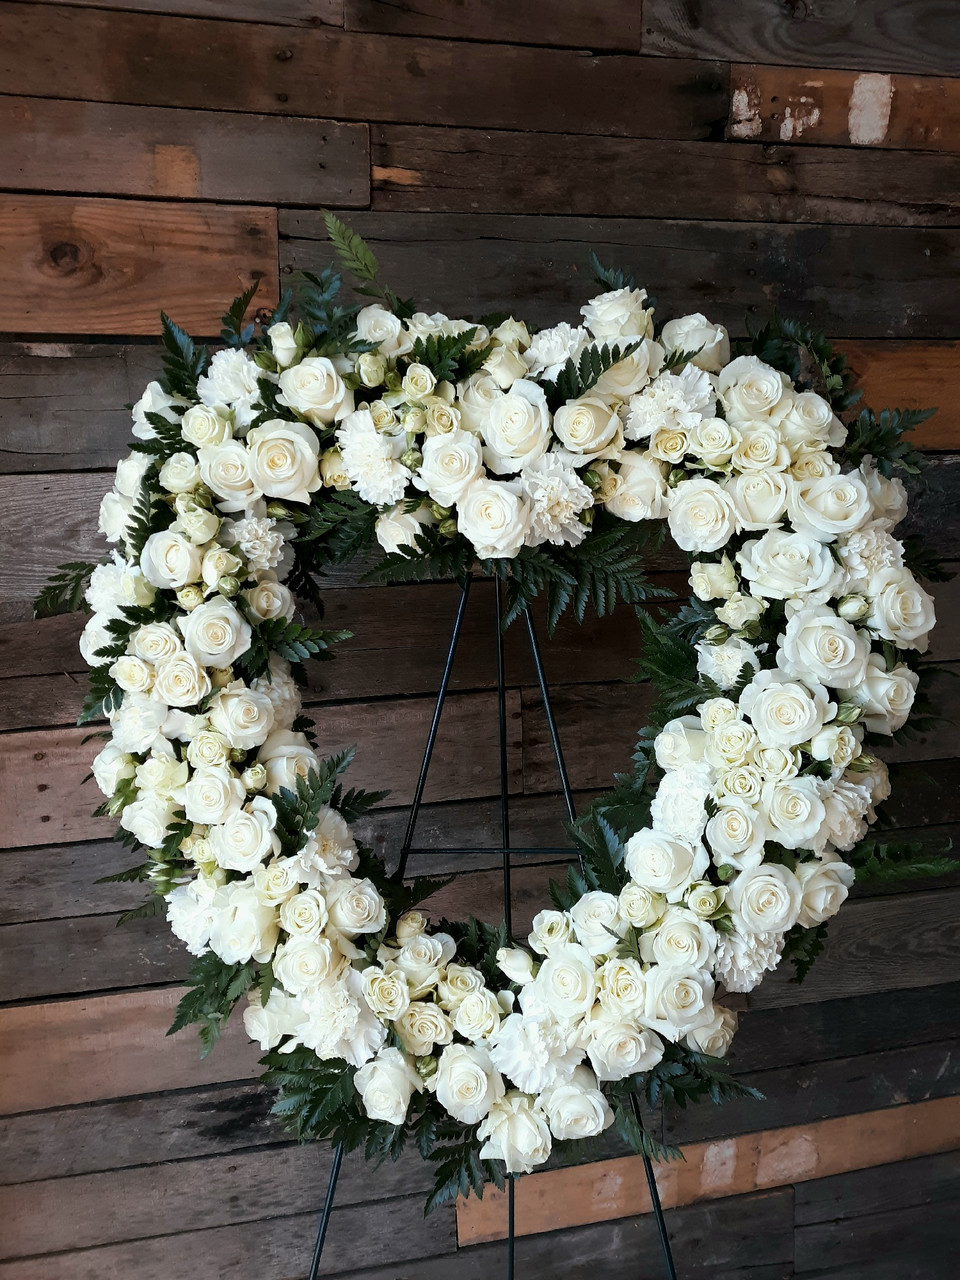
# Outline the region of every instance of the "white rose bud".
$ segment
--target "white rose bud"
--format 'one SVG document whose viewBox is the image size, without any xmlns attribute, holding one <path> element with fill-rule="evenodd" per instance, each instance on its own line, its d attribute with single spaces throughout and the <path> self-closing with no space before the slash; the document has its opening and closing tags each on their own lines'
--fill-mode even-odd
<svg viewBox="0 0 960 1280">
<path fill-rule="evenodd" d="M 436 386 L 436 378 L 428 367 L 419 363 L 412 363 L 408 367 L 402 380 L 401 387 L 406 396 L 412 401 L 421 401 L 433 393 Z"/>
<path fill-rule="evenodd" d="M 509 980 L 521 986 L 533 981 L 533 960 L 529 953 L 518 949 L 501 948 L 497 950 L 496 958 L 498 966 Z"/>
<path fill-rule="evenodd" d="M 293 327 L 286 321 L 273 324 L 267 329 L 267 334 L 273 355 L 282 370 L 292 364 L 299 356 L 299 346 L 296 340 Z"/>
</svg>

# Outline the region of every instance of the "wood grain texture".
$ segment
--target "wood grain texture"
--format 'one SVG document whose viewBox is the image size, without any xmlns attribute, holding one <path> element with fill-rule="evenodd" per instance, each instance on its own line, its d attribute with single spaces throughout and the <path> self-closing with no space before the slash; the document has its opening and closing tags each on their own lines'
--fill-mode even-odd
<svg viewBox="0 0 960 1280">
<path fill-rule="evenodd" d="M 774 224 L 413 213 L 351 215 L 352 225 L 370 242 L 381 261 L 383 275 L 402 295 L 414 295 L 425 308 L 480 315 L 500 308 L 510 298 L 519 314 L 539 325 L 574 317 L 591 287 L 589 252 L 636 273 L 641 283 L 668 300 L 673 315 L 703 310 L 735 332 L 743 331 L 745 315 L 765 318 L 774 308 L 813 323 L 836 338 L 914 337 L 942 339 L 960 336 L 960 321 L 944 276 L 950 277 L 960 242 L 960 231 L 944 228 L 896 228 Z M 319 213 L 280 212 L 282 270 L 315 269 L 331 259 Z"/>
<path fill-rule="evenodd" d="M 125 406 L 138 399 L 145 385 L 160 372 L 160 352 L 153 344 L 11 343 L 0 343 L 0 407 L 3 429 L 0 439 L 0 474 L 39 471 L 85 470 L 111 467 L 128 449 L 131 416 Z M 931 449 L 960 449 L 960 420 L 953 406 L 960 401 L 960 344 L 949 342 L 841 341 L 862 383 L 866 403 L 876 406 L 928 407 L 937 403 L 941 410 L 915 432 L 917 445 Z"/>
<path fill-rule="evenodd" d="M 57 48 L 56 93 L 61 98 L 368 121 L 443 121 L 462 126 L 514 128 L 519 120 L 530 130 L 703 139 L 722 127 L 727 115 L 728 77 L 726 68 L 714 63 L 506 45 L 413 38 L 399 42 L 390 36 L 217 21 L 9 2 L 0 13 L 0 79 L 9 93 L 44 97 L 51 91 L 49 49 Z"/>
<path fill-rule="evenodd" d="M 0 97 L 0 129 L 5 141 L 0 156 L 0 186 L 11 190 L 82 193 L 276 205 L 336 204 L 348 208 L 368 205 L 370 179 L 367 128 L 362 124 L 226 112 L 206 112 L 88 102 L 81 103 L 20 97 Z"/>
<path fill-rule="evenodd" d="M 641 38 L 641 8 L 637 0 L 608 0 L 602 5 L 589 0 L 527 0 L 522 5 L 509 0 L 411 0 L 399 5 L 389 0 L 343 0 L 345 29 L 402 36 L 417 36 L 596 49 L 638 51 Z"/>
<path fill-rule="evenodd" d="M 807 67 L 789 68 L 740 63 L 731 68 L 731 101 L 726 133 L 733 140 L 906 149 L 949 152 L 960 150 L 960 83 L 956 79 L 899 75 Z"/>
<path fill-rule="evenodd" d="M 686 1147 L 683 1161 L 657 1167 L 657 1187 L 665 1207 L 774 1188 L 898 1160 L 950 1150 L 960 1136 L 960 1097 L 955 1096 L 876 1111 L 831 1118 L 809 1125 L 793 1126 Z M 641 1176 L 641 1158 L 631 1156 L 572 1169 L 560 1169 L 530 1175 L 517 1183 L 517 1232 L 527 1235 L 554 1229 L 561 1223 L 568 1226 L 615 1219 L 651 1210 L 649 1196 Z M 458 1201 L 458 1237 L 461 1244 L 503 1239 L 506 1234 L 506 1194 L 489 1187 L 482 1200 Z"/>
<path fill-rule="evenodd" d="M 643 53 L 678 57 L 699 57 L 763 63 L 866 69 L 870 71 L 960 75 L 960 17 L 954 5 L 936 0 L 872 0 L 868 5 L 852 0 L 814 0 L 800 7 L 777 0 L 643 0 Z"/>
<path fill-rule="evenodd" d="M 373 127 L 373 210 L 532 214 L 554 207 L 576 215 L 660 218 L 683 217 L 694 204 L 703 218 L 784 223 L 828 223 L 891 226 L 947 226 L 955 223 L 960 203 L 960 156 L 915 153 L 713 142 L 670 142 L 607 137 L 594 140 L 588 150 L 577 135 L 382 125 Z"/>
<path fill-rule="evenodd" d="M 106 10 L 134 11 L 166 15 L 177 15 L 212 18 L 225 21 L 262 22 L 265 15 L 262 0 L 229 0 L 228 5 L 222 0 L 70 0 L 70 6 Z M 271 24 L 315 27 L 319 25 L 343 26 L 344 0 L 270 0 L 269 15 Z M 57 4 L 59 0 L 33 0 L 38 4 Z"/>
<path fill-rule="evenodd" d="M 29 334 L 158 334 L 162 309 L 198 337 L 218 333 L 224 307 L 254 280 L 261 281 L 259 303 L 268 304 L 277 297 L 275 216 L 273 211 L 241 206 L 211 206 L 28 195 L 0 195 L 0 294 L 10 327 Z"/>
</svg>

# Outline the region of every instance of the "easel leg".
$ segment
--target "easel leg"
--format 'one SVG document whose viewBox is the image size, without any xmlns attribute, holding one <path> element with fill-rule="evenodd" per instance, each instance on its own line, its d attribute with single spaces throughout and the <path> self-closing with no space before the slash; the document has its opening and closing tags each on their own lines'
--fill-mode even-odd
<svg viewBox="0 0 960 1280">
<path fill-rule="evenodd" d="M 331 1214 L 344 1152 L 342 1141 L 335 1149 L 334 1156 L 311 1265 L 307 1280 L 317 1280 L 323 1248 Z"/>
</svg>

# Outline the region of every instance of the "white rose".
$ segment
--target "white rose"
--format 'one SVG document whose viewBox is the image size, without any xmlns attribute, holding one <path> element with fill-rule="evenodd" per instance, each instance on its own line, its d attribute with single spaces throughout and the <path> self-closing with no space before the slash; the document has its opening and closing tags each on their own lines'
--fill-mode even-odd
<svg viewBox="0 0 960 1280">
<path fill-rule="evenodd" d="M 730 343 L 727 331 L 722 325 L 715 325 L 699 312 L 666 322 L 661 332 L 660 341 L 668 353 L 679 352 L 695 352 L 690 361 L 709 373 L 718 373 L 730 361 Z"/>
<path fill-rule="evenodd" d="M 402 323 L 396 315 L 378 304 L 374 304 L 363 308 L 358 313 L 356 319 L 357 336 L 363 341 L 376 343 L 381 354 L 390 360 L 406 354 L 411 350 L 413 343 L 412 338 L 404 331 Z"/>
<path fill-rule="evenodd" d="M 183 801 L 183 788 L 189 776 L 188 766 L 174 756 L 165 754 L 151 754 L 148 758 L 138 765 L 136 771 L 136 782 L 141 791 L 155 792 L 167 799 Z"/>
<path fill-rule="evenodd" d="M 735 593 L 737 586 L 737 578 L 732 562 L 726 554 L 719 563 L 715 563 L 696 561 L 691 565 L 690 584 L 695 595 L 702 600 L 727 599 Z"/>
<path fill-rule="evenodd" d="M 233 814 L 239 812 L 246 798 L 245 790 L 236 774 L 226 766 L 197 769 L 186 786 L 184 807 L 188 821 L 206 824 L 222 824 Z"/>
<path fill-rule="evenodd" d="M 239 573 L 243 566 L 242 560 L 224 547 L 217 545 L 212 545 L 203 553 L 201 572 L 202 580 L 208 588 L 216 588 L 222 576 L 245 576 Z"/>
<path fill-rule="evenodd" d="M 854 730 L 847 726 L 834 723 L 825 727 L 811 739 L 809 750 L 814 759 L 828 761 L 834 766 L 842 769 L 847 767 L 860 753 L 860 740 Z"/>
<path fill-rule="evenodd" d="M 264 743 L 273 727 L 274 715 L 273 707 L 268 697 L 254 689 L 248 689 L 240 680 L 235 680 L 216 695 L 209 707 L 210 724 L 232 746 L 247 751 Z"/>
<path fill-rule="evenodd" d="M 274 708 L 275 722 L 275 730 L 289 730 L 300 711 L 301 704 L 298 688 L 290 673 L 290 665 L 274 653 L 270 658 L 268 672 L 253 681 L 251 687 L 267 696 Z"/>
<path fill-rule="evenodd" d="M 803 452 L 810 453 L 821 451 L 827 444 L 836 447 L 842 444 L 846 436 L 846 429 L 836 416 L 828 402 L 814 391 L 803 391 L 795 394 L 789 410 L 781 421 L 781 428 L 793 453 Z"/>
<path fill-rule="evenodd" d="M 484 987 L 483 975 L 472 966 L 450 963 L 446 967 L 438 983 L 437 990 L 437 998 L 441 1005 L 449 1012 L 455 1011 L 464 998 L 469 994 L 481 991 Z"/>
<path fill-rule="evenodd" d="M 741 438 L 731 457 L 731 465 L 740 472 L 751 474 L 768 473 L 785 470 L 790 462 L 790 454 L 778 427 L 771 423 L 744 422 L 741 426 Z"/>
<path fill-rule="evenodd" d="M 722 607 L 716 609 L 716 615 L 719 621 L 725 624 L 735 631 L 743 629 L 758 621 L 766 607 L 765 602 L 749 595 L 744 595 L 739 592 L 735 592 Z"/>
<path fill-rule="evenodd" d="M 274 579 L 273 574 L 262 578 L 254 587 L 246 589 L 243 593 L 250 613 L 260 621 L 281 617 L 292 621 L 296 611 L 296 602 L 289 588 Z"/>
<path fill-rule="evenodd" d="M 250 648 L 252 628 L 232 603 L 224 599 L 211 599 L 178 620 L 187 652 L 191 654 L 205 667 L 227 668 Z"/>
<path fill-rule="evenodd" d="M 897 731 L 905 723 L 913 704 L 919 680 L 918 674 L 902 663 L 887 671 L 883 655 L 871 654 L 868 660 L 865 675 L 857 686 L 843 691 L 842 696 L 863 709 L 862 722 L 869 731 L 889 735 Z"/>
<path fill-rule="evenodd" d="M 215 512 L 193 504 L 193 499 L 186 495 L 177 495 L 181 498 L 187 498 L 183 505 L 178 504 L 178 516 L 173 529 L 182 532 L 193 544 L 205 544 L 216 536 L 220 526 L 220 518 Z"/>
<path fill-rule="evenodd" d="M 663 464 L 648 452 L 637 450 L 626 450 L 620 457 L 614 492 L 604 499 L 607 508 L 615 517 L 633 522 L 663 518 L 667 508 L 668 491 L 664 475 Z"/>
<path fill-rule="evenodd" d="M 714 982 L 710 975 L 702 970 L 672 966 L 655 965 L 646 973 L 646 1005 L 644 1020 L 657 1032 L 673 1042 L 678 1041 L 684 1033 L 703 1020 L 704 1012 L 711 1008 L 714 992 Z"/>
<path fill-rule="evenodd" d="M 344 877 L 331 882 L 325 891 L 330 924 L 348 939 L 362 933 L 377 933 L 386 925 L 386 909 L 383 899 L 370 880 Z"/>
<path fill-rule="evenodd" d="M 198 704 L 211 691 L 211 681 L 206 671 L 191 654 L 181 652 L 157 662 L 154 687 L 156 696 L 168 705 L 181 708 Z"/>
<path fill-rule="evenodd" d="M 726 892 L 725 888 L 713 886 L 709 881 L 701 881 L 692 885 L 688 891 L 685 899 L 687 907 L 699 918 L 705 920 L 715 916 L 724 902 Z"/>
<path fill-rule="evenodd" d="M 576 466 L 586 461 L 615 453 L 622 447 L 623 435 L 622 426 L 619 416 L 598 395 L 588 395 L 576 400 L 570 400 L 558 409 L 554 417 L 553 429 L 555 434 L 568 451 L 576 457 Z"/>
<path fill-rule="evenodd" d="M 210 848 L 218 865 L 226 869 L 244 872 L 252 871 L 267 857 L 279 853 L 280 843 L 274 832 L 276 821 L 276 811 L 268 799 L 257 796 L 243 809 L 231 813 L 223 823 L 211 827 L 207 836 Z M 284 923 L 284 927 L 291 931 L 288 924 Z"/>
<path fill-rule="evenodd" d="M 141 659 L 131 655 L 124 655 L 114 661 L 109 669 L 110 675 L 121 689 L 128 692 L 148 693 L 154 684 L 154 669 Z M 162 692 L 163 701 L 169 701 Z"/>
<path fill-rule="evenodd" d="M 496 474 L 514 473 L 543 455 L 550 441 L 550 417 L 543 390 L 534 382 L 524 379 L 513 382 L 510 392 L 492 401 L 482 428 L 484 442 L 483 457 L 486 466 Z"/>
<path fill-rule="evenodd" d="M 671 770 L 696 761 L 702 758 L 706 747 L 706 736 L 698 716 L 682 716 L 668 722 L 657 736 L 654 746 L 658 765 L 665 770 Z"/>
<path fill-rule="evenodd" d="M 405 1049 L 415 1057 L 427 1056 L 433 1053 L 435 1046 L 449 1044 L 452 1039 L 452 1025 L 447 1015 L 434 1004 L 420 1001 L 411 1001 L 408 1007 L 394 1023 L 395 1029 Z"/>
<path fill-rule="evenodd" d="M 111 490 L 101 500 L 98 518 L 98 530 L 109 543 L 121 542 L 125 538 L 129 520 L 133 513 L 134 505 L 131 500 Z"/>
<path fill-rule="evenodd" d="M 818 851 L 823 850 L 828 844 L 841 851 L 849 851 L 865 836 L 868 826 L 865 815 L 870 807 L 868 791 L 845 778 L 825 787 L 823 795 L 825 818 L 812 847 Z"/>
<path fill-rule="evenodd" d="M 799 679 L 812 679 L 833 688 L 849 687 L 858 683 L 864 676 L 870 643 L 864 633 L 839 617 L 831 608 L 822 605 L 803 608 L 793 615 L 778 638 L 777 665 L 789 676 Z"/>
<path fill-rule="evenodd" d="M 725 690 L 733 689 L 740 677 L 744 667 L 759 668 L 759 660 L 755 649 L 740 637 L 732 636 L 721 644 L 712 644 L 702 641 L 696 644 L 698 673 L 713 681 L 716 685 Z"/>
<path fill-rule="evenodd" d="M 836 914 L 847 897 L 855 878 L 855 871 L 833 854 L 825 853 L 822 858 L 799 863 L 796 874 L 801 887 L 802 896 L 801 907 L 797 922 L 804 928 L 812 928 Z"/>
<path fill-rule="evenodd" d="M 644 933 L 640 941 L 641 953 L 645 961 L 663 965 L 702 969 L 709 967 L 716 945 L 716 932 L 713 927 L 701 919 L 690 909 L 679 906 L 670 906 L 654 930 Z"/>
<path fill-rule="evenodd" d="M 186 752 L 187 759 L 194 768 L 211 767 L 227 764 L 229 760 L 229 744 L 222 736 L 207 729 L 201 729 L 188 744 Z"/>
<path fill-rule="evenodd" d="M 398 1126 L 404 1123 L 413 1091 L 422 1091 L 423 1085 L 417 1072 L 401 1050 L 393 1046 L 380 1048 L 377 1057 L 361 1066 L 354 1078 L 355 1087 L 360 1094 L 365 1113 L 370 1119 L 383 1121 Z"/>
<path fill-rule="evenodd" d="M 785 377 L 755 356 L 740 356 L 720 370 L 717 380 L 717 388 L 728 419 L 734 422 L 757 420 L 775 415 L 780 417 L 787 410 L 792 399 Z"/>
<path fill-rule="evenodd" d="M 492 1106 L 504 1097 L 505 1089 L 502 1077 L 494 1067 L 489 1054 L 485 1049 L 459 1044 L 449 1044 L 442 1051 L 433 1084 L 438 1101 L 452 1117 L 464 1124 L 476 1124 L 488 1114 Z"/>
<path fill-rule="evenodd" d="M 319 470 L 319 444 L 316 434 L 308 425 L 272 420 L 249 431 L 247 438 L 249 472 L 254 483 L 266 496 L 309 504 L 311 494 L 322 486 Z"/>
<path fill-rule="evenodd" d="M 414 362 L 407 366 L 401 385 L 403 391 L 409 401 L 421 402 L 433 393 L 437 384 L 436 377 L 429 368 L 421 363 Z"/>
<path fill-rule="evenodd" d="M 410 986 L 411 995 L 416 998 L 437 986 L 440 979 L 441 968 L 450 957 L 445 951 L 443 939 L 439 936 L 417 933 L 403 941 L 400 950 L 395 957 L 397 965 L 405 975 Z"/>
<path fill-rule="evenodd" d="M 222 406 L 208 406 L 203 403 L 193 406 L 184 413 L 181 423 L 181 434 L 184 440 L 198 447 L 216 446 L 224 443 L 232 437 L 232 428 Z"/>
<path fill-rule="evenodd" d="M 255 406 L 259 398 L 259 380 L 262 375 L 258 367 L 243 350 L 228 348 L 215 353 L 205 374 L 198 379 L 197 390 L 201 401 L 209 407 L 228 406 L 233 409 L 236 427 L 242 428 L 249 425 L 256 415 Z"/>
<path fill-rule="evenodd" d="M 269 340 L 271 351 L 278 365 L 282 369 L 290 365 L 298 358 L 300 351 L 293 328 L 288 322 L 282 321 L 270 325 L 267 329 L 267 336 Z"/>
<path fill-rule="evenodd" d="M 552 1134 L 557 1140 L 577 1140 L 596 1136 L 613 1123 L 613 1113 L 597 1084 L 597 1080 L 587 1067 L 576 1068 L 569 1081 L 551 1087 L 539 1096 L 536 1104 L 546 1113 Z"/>
<path fill-rule="evenodd" d="M 458 530 L 472 543 L 480 559 L 514 557 L 523 545 L 530 523 L 530 506 L 520 497 L 515 485 L 496 481 L 476 479 L 467 487 L 458 503 Z"/>
<path fill-rule="evenodd" d="M 146 752 L 163 740 L 162 727 L 169 713 L 166 705 L 150 695 L 136 694 L 126 694 L 120 709 L 110 718 L 114 744 L 121 750 L 136 754 Z"/>
<path fill-rule="evenodd" d="M 622 889 L 619 896 L 619 910 L 622 919 L 636 928 L 646 928 L 655 923 L 662 914 L 666 904 L 665 899 L 659 894 L 631 879 Z"/>
<path fill-rule="evenodd" d="M 160 848 L 167 835 L 167 828 L 174 820 L 175 804 L 170 799 L 146 792 L 133 802 L 125 806 L 120 815 L 120 825 L 127 831 L 142 845 L 149 848 Z"/>
<path fill-rule="evenodd" d="M 481 443 L 471 432 L 456 429 L 444 434 L 434 436 L 424 442 L 422 452 L 423 458 L 418 475 L 413 478 L 416 487 L 428 493 L 431 499 L 443 506 L 451 506 L 458 501 L 467 487 L 482 474 Z"/>
<path fill-rule="evenodd" d="M 735 703 L 726 697 L 716 697 L 707 700 L 700 704 L 698 711 L 702 725 L 707 733 L 714 733 L 722 726 L 738 719 L 738 709 Z"/>
<path fill-rule="evenodd" d="M 460 1035 L 476 1043 L 491 1039 L 501 1024 L 501 1009 L 495 994 L 489 988 L 467 994 L 456 1009 L 454 1020 L 454 1029 Z"/>
<path fill-rule="evenodd" d="M 462 426 L 466 430 L 476 434 L 482 433 L 493 405 L 498 401 L 502 393 L 495 379 L 485 371 L 481 370 L 458 385 L 457 393 Z"/>
<path fill-rule="evenodd" d="M 643 1012 L 645 1001 L 645 984 L 643 968 L 639 961 L 630 957 L 608 959 L 596 973 L 599 1004 L 605 1013 L 615 1021 L 635 1019 Z"/>
<path fill-rule="evenodd" d="M 300 995 L 313 992 L 335 975 L 342 962 L 342 956 L 331 940 L 325 937 L 313 938 L 292 936 L 278 947 L 273 962 L 274 973 L 277 980 L 291 995 Z"/>
<path fill-rule="evenodd" d="M 625 401 L 642 390 L 659 371 L 663 362 L 663 348 L 649 338 L 645 338 L 636 350 L 613 365 L 600 376 L 593 388 L 595 394 L 611 401 Z"/>
<path fill-rule="evenodd" d="M 902 521 L 907 512 L 907 494 L 903 482 L 898 478 L 889 478 L 882 476 L 877 470 L 869 454 L 862 462 L 858 472 L 866 487 L 871 503 L 872 518 L 880 528 L 889 531 Z"/>
<path fill-rule="evenodd" d="M 619 339 L 627 339 L 648 336 L 651 328 L 652 309 L 643 307 L 647 297 L 646 290 L 625 287 L 598 295 L 580 308 L 585 323 L 594 337 L 602 342 L 613 342 Z"/>
<path fill-rule="evenodd" d="M 266 903 L 280 904 L 299 890 L 299 870 L 297 858 L 273 858 L 268 864 L 254 868 L 253 882 L 259 897 Z"/>
<path fill-rule="evenodd" d="M 699 1023 L 688 1031 L 685 1038 L 688 1046 L 698 1052 L 714 1057 L 722 1058 L 726 1055 L 737 1028 L 737 1014 L 731 1010 L 719 1005 L 713 1005 L 712 1015 L 709 1019 Z"/>
<path fill-rule="evenodd" d="M 128 455 L 117 463 L 114 485 L 117 494 L 130 499 L 134 499 L 139 495 L 144 475 L 151 465 L 153 460 L 150 456 L 142 453 L 136 452 Z"/>
<path fill-rule="evenodd" d="M 698 457 L 710 467 L 718 470 L 728 467 L 734 452 L 741 442 L 741 435 L 737 428 L 720 418 L 708 417 L 702 419 L 691 430 L 689 436 L 689 451 Z"/>
<path fill-rule="evenodd" d="M 882 638 L 893 641 L 899 648 L 912 648 L 924 653 L 928 646 L 928 634 L 936 622 L 934 602 L 906 568 L 888 568 L 880 571 L 868 585 L 871 608 L 864 624 L 877 631 Z M 846 684 L 853 684 L 854 680 L 848 680 Z"/>
<path fill-rule="evenodd" d="M 689 845 L 649 828 L 644 828 L 631 836 L 626 845 L 624 862 L 629 875 L 640 885 L 673 901 L 679 900 L 689 883 L 699 878 L 706 866 L 706 855 L 701 856 Z"/>
<path fill-rule="evenodd" d="M 429 513 L 422 509 L 411 513 L 404 509 L 405 504 L 401 502 L 379 515 L 375 525 L 375 535 L 380 546 L 389 554 L 395 554 L 403 548 L 415 548 L 417 537 L 421 535 L 424 527 L 432 522 Z"/>
<path fill-rule="evenodd" d="M 136 767 L 133 757 L 127 752 L 120 750 L 114 742 L 108 742 L 93 760 L 91 770 L 98 787 L 103 794 L 110 798 L 115 793 L 120 782 L 134 776 Z"/>
<path fill-rule="evenodd" d="M 785 933 L 797 923 L 801 906 L 802 890 L 796 875 L 786 867 L 778 864 L 767 864 L 742 873 L 732 882 L 726 901 L 742 922 L 746 932 L 759 933 Z"/>
<path fill-rule="evenodd" d="M 322 426 L 341 419 L 354 410 L 354 394 L 346 387 L 331 360 L 325 357 L 308 357 L 296 365 L 284 370 L 279 377 L 278 402 L 298 412 L 314 425 Z"/>
<path fill-rule="evenodd" d="M 394 965 L 384 968 L 372 965 L 363 970 L 362 977 L 364 999 L 370 1008 L 379 1018 L 394 1021 L 406 1010 L 410 1002 L 409 990 L 405 974 Z"/>
<path fill-rule="evenodd" d="M 760 813 L 749 804 L 732 802 L 722 804 L 707 823 L 705 835 L 712 852 L 715 865 L 729 865 L 740 868 L 759 863 L 762 859 L 764 842 L 768 835 L 765 821 Z"/>
<path fill-rule="evenodd" d="M 767 746 L 792 747 L 810 739 L 834 715 L 836 707 L 823 686 L 809 679 L 805 685 L 778 671 L 764 670 L 757 673 L 739 697 L 740 711 L 750 719 L 762 743 Z"/>
<path fill-rule="evenodd" d="M 511 1091 L 493 1107 L 480 1125 L 478 1135 L 484 1144 L 480 1152 L 481 1158 L 499 1160 L 503 1162 L 508 1173 L 526 1173 L 547 1160 L 551 1150 L 551 1135 L 546 1117 L 534 1104 L 534 1100 L 522 1093 Z"/>
<path fill-rule="evenodd" d="M 150 535 L 145 544 L 140 559 L 141 571 L 148 582 L 159 588 L 174 589 L 198 580 L 201 572 L 201 556 L 196 547 L 179 533 L 165 530 Z"/>
<path fill-rule="evenodd" d="M 703 552 L 719 550 L 729 541 L 737 530 L 737 516 L 733 503 L 725 491 L 715 482 L 704 477 L 695 477 L 680 484 L 671 492 L 668 519 L 669 527 L 675 542 L 682 550 Z"/>
<path fill-rule="evenodd" d="M 194 489 L 200 480 L 200 473 L 196 458 L 187 452 L 178 452 L 167 458 L 160 470 L 158 478 L 160 486 L 171 493 L 180 493 Z"/>
<path fill-rule="evenodd" d="M 625 930 L 624 923 L 620 920 L 618 898 L 612 894 L 599 891 L 591 891 L 581 896 L 569 912 L 578 942 L 593 956 L 605 955 L 616 948 Z"/>
<path fill-rule="evenodd" d="M 810 452 L 804 451 L 797 454 L 789 470 L 789 474 L 794 480 L 801 481 L 819 479 L 840 473 L 840 464 L 831 454 L 820 450 L 815 450 Z"/>
<path fill-rule="evenodd" d="M 789 849 L 813 847 L 823 823 L 825 812 L 819 779 L 809 776 L 770 781 L 764 783 L 759 806 L 767 823 L 770 837 Z"/>
<path fill-rule="evenodd" d="M 744 472 L 735 476 L 724 486 L 732 501 L 741 528 L 750 531 L 767 530 L 779 524 L 785 515 L 794 481 L 781 471 L 763 471 L 759 472 Z"/>
<path fill-rule="evenodd" d="M 804 598 L 806 604 L 824 603 L 833 594 L 840 577 L 839 569 L 827 545 L 808 534 L 772 529 L 759 539 L 746 542 L 737 554 L 743 576 L 748 580 L 752 593 L 768 599 Z"/>
<path fill-rule="evenodd" d="M 198 460 L 201 476 L 205 484 L 217 498 L 220 509 L 227 512 L 242 511 L 262 496 L 263 491 L 253 480 L 250 469 L 250 457 L 246 446 L 239 441 L 228 440 L 221 444 L 201 447 L 198 451 Z"/>
<path fill-rule="evenodd" d="M 540 955 L 548 955 L 556 947 L 574 941 L 572 922 L 569 913 L 548 909 L 539 912 L 533 919 L 531 932 L 528 937 L 528 942 L 531 948 Z"/>
<path fill-rule="evenodd" d="M 805 479 L 797 482 L 790 491 L 788 498 L 788 513 L 795 530 L 816 538 L 823 542 L 830 542 L 840 535 L 852 533 L 871 517 L 871 501 L 863 480 L 856 473 L 831 475 L 816 479 Z"/>
<path fill-rule="evenodd" d="M 547 1010 L 560 1022 L 576 1021 L 588 1013 L 596 997 L 596 975 L 592 952 L 577 943 L 565 943 L 554 946 L 542 964 L 533 983 L 524 988 L 524 993 L 533 992 L 537 1005 Z M 608 951 L 617 941 L 609 937 Z"/>
</svg>

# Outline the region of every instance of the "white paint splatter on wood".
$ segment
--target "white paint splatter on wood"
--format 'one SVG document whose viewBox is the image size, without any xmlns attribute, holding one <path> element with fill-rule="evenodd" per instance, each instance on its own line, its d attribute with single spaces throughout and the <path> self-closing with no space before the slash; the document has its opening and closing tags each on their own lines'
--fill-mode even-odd
<svg viewBox="0 0 960 1280">
<path fill-rule="evenodd" d="M 732 97 L 729 133 L 733 138 L 746 139 L 758 136 L 762 129 L 762 120 L 759 108 L 759 93 L 750 87 L 741 87 L 734 90 Z"/>
<path fill-rule="evenodd" d="M 858 145 L 876 145 L 884 142 L 889 124 L 893 92 L 893 81 L 890 75 L 875 73 L 863 73 L 856 78 L 851 91 L 848 115 L 848 132 L 851 143 Z"/>
<path fill-rule="evenodd" d="M 821 114 L 820 108 L 815 105 L 814 99 L 801 94 L 800 97 L 785 107 L 780 128 L 780 139 L 785 142 L 801 137 L 804 131 L 815 126 L 819 122 Z"/>
</svg>

